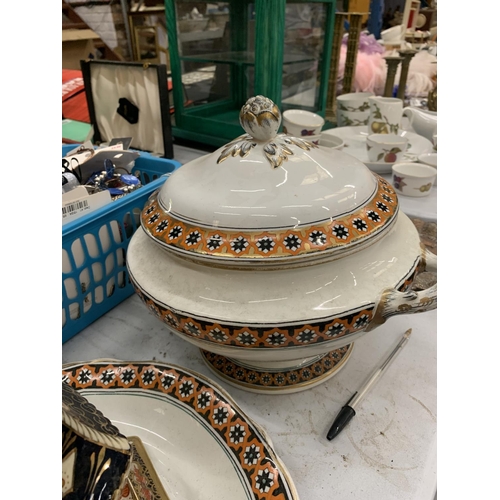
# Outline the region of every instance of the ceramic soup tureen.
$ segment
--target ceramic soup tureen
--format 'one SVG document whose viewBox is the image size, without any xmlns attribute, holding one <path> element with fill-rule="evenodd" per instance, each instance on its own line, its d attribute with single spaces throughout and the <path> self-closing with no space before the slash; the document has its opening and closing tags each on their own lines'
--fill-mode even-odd
<svg viewBox="0 0 500 500">
<path fill-rule="evenodd" d="M 281 118 L 279 108 L 269 99 L 258 96 L 248 100 L 240 112 L 240 122 L 246 133 L 220 149 L 188 163 L 173 174 L 160 190 L 150 197 L 141 215 L 141 227 L 134 234 L 127 251 L 127 266 L 134 287 L 145 304 L 171 331 L 200 348 L 205 361 L 213 371 L 234 385 L 256 392 L 302 390 L 322 382 L 337 372 L 349 357 L 354 341 L 393 315 L 428 311 L 437 307 L 437 285 L 419 292 L 409 289 L 418 271 L 435 270 L 436 257 L 422 247 L 415 225 L 399 209 L 397 196 L 391 185 L 351 155 L 284 134 L 277 134 Z"/>
</svg>

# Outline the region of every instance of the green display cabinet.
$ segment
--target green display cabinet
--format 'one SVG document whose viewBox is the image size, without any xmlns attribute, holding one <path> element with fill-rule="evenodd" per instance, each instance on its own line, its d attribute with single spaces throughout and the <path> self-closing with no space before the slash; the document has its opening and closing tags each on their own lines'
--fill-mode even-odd
<svg viewBox="0 0 500 500">
<path fill-rule="evenodd" d="M 219 147 L 243 133 L 238 117 L 240 109 L 250 96 L 263 95 L 273 100 L 283 111 L 290 108 L 304 109 L 325 115 L 336 0 L 287 1 L 283 0 L 239 0 L 220 2 L 165 0 L 165 8 L 169 45 L 174 106 L 175 110 L 172 131 L 175 137 Z"/>
</svg>

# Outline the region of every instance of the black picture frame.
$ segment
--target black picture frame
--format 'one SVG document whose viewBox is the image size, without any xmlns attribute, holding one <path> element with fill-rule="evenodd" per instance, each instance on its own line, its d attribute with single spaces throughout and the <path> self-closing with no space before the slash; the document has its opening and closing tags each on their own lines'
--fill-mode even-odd
<svg viewBox="0 0 500 500">
<path fill-rule="evenodd" d="M 97 123 L 96 114 L 92 91 L 91 82 L 92 67 L 96 65 L 114 65 L 114 66 L 150 69 L 151 68 L 156 70 L 158 80 L 160 103 L 159 101 L 162 129 L 162 134 L 164 150 L 163 158 L 174 159 L 172 128 L 170 113 L 170 108 L 168 88 L 167 66 L 163 64 L 132 62 L 92 60 L 81 60 L 80 62 L 90 120 L 94 128 L 93 142 L 97 143 L 102 142 L 102 137 Z"/>
</svg>

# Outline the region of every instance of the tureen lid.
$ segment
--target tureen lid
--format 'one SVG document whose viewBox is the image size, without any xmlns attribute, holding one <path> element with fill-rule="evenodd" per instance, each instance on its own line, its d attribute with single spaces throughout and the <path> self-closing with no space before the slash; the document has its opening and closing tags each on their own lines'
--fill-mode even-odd
<svg viewBox="0 0 500 500">
<path fill-rule="evenodd" d="M 185 255 L 237 262 L 261 260 L 265 262 L 296 260 L 304 257 L 323 256 L 350 250 L 379 236 L 393 224 L 398 210 L 397 196 L 389 183 L 369 170 L 362 162 L 344 152 L 315 145 L 305 139 L 277 133 L 281 122 L 281 112 L 269 98 L 257 96 L 248 100 L 240 111 L 240 122 L 246 133 L 218 150 L 185 164 L 173 174 L 157 193 L 150 198 L 142 213 L 141 222 L 146 233 L 165 248 Z"/>
</svg>

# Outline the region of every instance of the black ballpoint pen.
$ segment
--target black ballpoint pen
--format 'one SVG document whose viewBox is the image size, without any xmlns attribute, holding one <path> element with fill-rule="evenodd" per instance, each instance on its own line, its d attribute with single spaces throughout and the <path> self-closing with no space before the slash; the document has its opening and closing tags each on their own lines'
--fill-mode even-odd
<svg viewBox="0 0 500 500">
<path fill-rule="evenodd" d="M 355 408 L 367 393 L 375 384 L 407 342 L 411 334 L 412 329 L 408 329 L 398 343 L 384 361 L 372 374 L 359 391 L 355 392 L 348 401 L 341 409 L 334 421 L 327 434 L 327 439 L 331 440 L 340 433 L 349 422 L 356 414 Z"/>
</svg>

